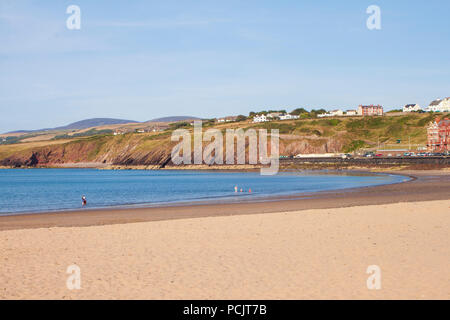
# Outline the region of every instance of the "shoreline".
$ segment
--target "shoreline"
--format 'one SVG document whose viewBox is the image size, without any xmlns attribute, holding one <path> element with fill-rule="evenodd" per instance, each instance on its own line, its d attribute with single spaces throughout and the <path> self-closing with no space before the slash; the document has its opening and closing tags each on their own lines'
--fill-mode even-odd
<svg viewBox="0 0 450 320">
<path fill-rule="evenodd" d="M 338 170 L 394 171 L 404 171 L 419 170 L 428 171 L 441 170 L 445 171 L 450 170 L 450 157 L 446 156 L 440 158 L 426 157 L 394 158 L 396 157 L 372 158 L 358 158 L 342 159 L 341 157 L 331 158 L 318 158 L 280 159 L 280 169 L 319 170 L 333 169 Z M 245 171 L 254 171 L 259 170 L 266 166 L 261 164 L 214 164 L 210 165 L 204 164 L 177 165 L 171 164 L 131 164 L 133 165 L 96 162 L 68 162 L 66 163 L 55 163 L 41 164 L 33 166 L 4 166 L 0 165 L 0 169 L 87 169 L 110 170 L 183 170 Z"/>
<path fill-rule="evenodd" d="M 216 203 L 196 203 L 192 202 L 175 205 L 171 204 L 165 206 L 128 208 L 116 207 L 83 210 L 61 211 L 42 213 L 29 213 L 6 215 L 0 216 L 0 231 L 7 230 L 61 227 L 78 227 L 119 224 L 153 221 L 173 220 L 206 217 L 225 216 L 297 211 L 313 209 L 324 209 L 418 201 L 447 200 L 450 187 L 450 172 L 444 170 L 426 171 L 383 171 L 354 171 L 349 172 L 379 173 L 400 175 L 412 179 L 404 182 L 374 186 L 325 191 L 313 193 L 267 197 L 247 201 Z"/>
</svg>

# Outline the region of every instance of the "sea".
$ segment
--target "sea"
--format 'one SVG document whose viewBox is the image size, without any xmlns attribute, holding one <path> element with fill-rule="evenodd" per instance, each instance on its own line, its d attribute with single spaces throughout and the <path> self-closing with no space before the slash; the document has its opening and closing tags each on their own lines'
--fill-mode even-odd
<svg viewBox="0 0 450 320">
<path fill-rule="evenodd" d="M 306 194 L 323 191 L 354 188 L 396 183 L 408 180 L 404 176 L 385 174 L 351 173 L 342 173 L 335 171 L 301 171 L 283 172 L 273 176 L 263 176 L 256 172 L 192 171 L 184 170 L 109 170 L 87 169 L 0 169 L 0 215 L 75 210 L 82 208 L 82 196 L 86 196 L 87 204 L 84 209 L 119 207 L 163 206 L 202 202 L 211 203 L 250 201 L 263 201 L 271 197 L 283 195 Z"/>
</svg>

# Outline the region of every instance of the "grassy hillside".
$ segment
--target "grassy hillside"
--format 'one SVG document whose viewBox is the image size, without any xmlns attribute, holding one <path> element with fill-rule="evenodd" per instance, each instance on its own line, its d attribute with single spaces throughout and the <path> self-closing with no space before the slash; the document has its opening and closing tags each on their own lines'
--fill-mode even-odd
<svg viewBox="0 0 450 320">
<path fill-rule="evenodd" d="M 302 120 L 279 122 L 268 122 L 252 126 L 256 128 L 275 129 L 279 129 L 281 134 L 290 134 L 302 136 L 306 139 L 309 136 L 321 137 L 325 139 L 333 137 L 345 142 L 341 151 L 346 152 L 352 152 L 361 148 L 371 148 L 379 146 L 391 147 L 395 146 L 404 147 L 410 144 L 415 145 L 426 145 L 426 127 L 430 121 L 434 120 L 439 115 L 433 114 L 414 114 L 391 117 L 387 116 L 383 117 L 368 117 L 334 118 L 307 120 Z"/>
<path fill-rule="evenodd" d="M 209 122 L 204 126 L 205 130 L 209 128 L 218 128 L 224 132 L 226 128 L 261 129 L 279 129 L 280 135 L 280 155 L 295 155 L 301 153 L 351 152 L 361 149 L 375 148 L 379 145 L 386 148 L 406 148 L 410 142 L 412 146 L 426 145 L 426 125 L 436 118 L 437 114 L 410 114 L 401 116 L 336 118 L 281 121 L 256 124 L 249 122 L 227 123 L 218 125 Z M 86 137 L 77 137 L 63 136 L 61 140 L 21 143 L 0 146 L 0 165 L 7 166 L 29 166 L 84 162 L 92 162 L 123 165 L 163 165 L 169 161 L 172 148 L 175 143 L 170 141 L 171 134 L 177 126 L 173 126 L 164 132 L 150 133 L 130 133 L 116 136 L 104 133 Z M 184 125 L 183 128 L 192 130 L 191 125 Z"/>
</svg>

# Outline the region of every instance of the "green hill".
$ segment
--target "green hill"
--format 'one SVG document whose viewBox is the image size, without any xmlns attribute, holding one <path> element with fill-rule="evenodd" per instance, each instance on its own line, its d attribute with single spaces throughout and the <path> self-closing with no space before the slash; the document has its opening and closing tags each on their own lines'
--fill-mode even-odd
<svg viewBox="0 0 450 320">
<path fill-rule="evenodd" d="M 292 156 L 301 153 L 353 152 L 358 150 L 375 149 L 379 146 L 383 148 L 407 148 L 410 144 L 414 147 L 426 145 L 426 127 L 429 122 L 435 119 L 438 115 L 434 114 L 417 114 L 413 113 L 408 115 L 376 117 L 343 117 L 337 118 L 278 121 L 255 124 L 248 121 L 220 124 L 215 124 L 210 121 L 205 124 L 204 129 L 211 128 L 218 128 L 224 132 L 227 128 L 260 129 L 278 129 L 280 133 L 280 155 Z M 170 140 L 171 134 L 176 127 L 172 126 L 167 131 L 151 133 L 131 133 L 115 136 L 109 133 L 103 133 L 87 137 L 76 137 L 64 136 L 62 140 L 56 140 L 45 142 L 20 143 L 0 146 L 0 166 L 46 166 L 84 162 L 118 165 L 164 165 L 170 161 L 170 154 L 175 143 Z M 183 128 L 192 130 L 192 126 L 186 124 Z"/>
</svg>

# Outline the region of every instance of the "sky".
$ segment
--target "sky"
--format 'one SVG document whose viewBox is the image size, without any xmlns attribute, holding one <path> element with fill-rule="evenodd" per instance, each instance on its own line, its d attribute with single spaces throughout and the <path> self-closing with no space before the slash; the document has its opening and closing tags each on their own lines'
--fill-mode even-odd
<svg viewBox="0 0 450 320">
<path fill-rule="evenodd" d="M 125 1 L 87 0 L 53 1 L 0 0 L 0 132 L 22 129 L 35 129 L 57 126 L 88 118 L 105 117 L 144 121 L 163 116 L 187 115 L 208 118 L 249 113 L 257 110 L 307 108 L 354 109 L 360 104 L 382 104 L 387 111 L 414 102 L 426 107 L 432 100 L 450 96 L 450 0 L 412 1 L 408 0 L 290 1 L 241 0 Z M 81 30 L 69 30 L 65 24 L 69 16 L 65 11 L 69 5 L 78 5 L 81 11 Z M 368 30 L 366 23 L 370 15 L 366 11 L 370 5 L 378 5 L 381 11 L 381 30 Z"/>
</svg>

